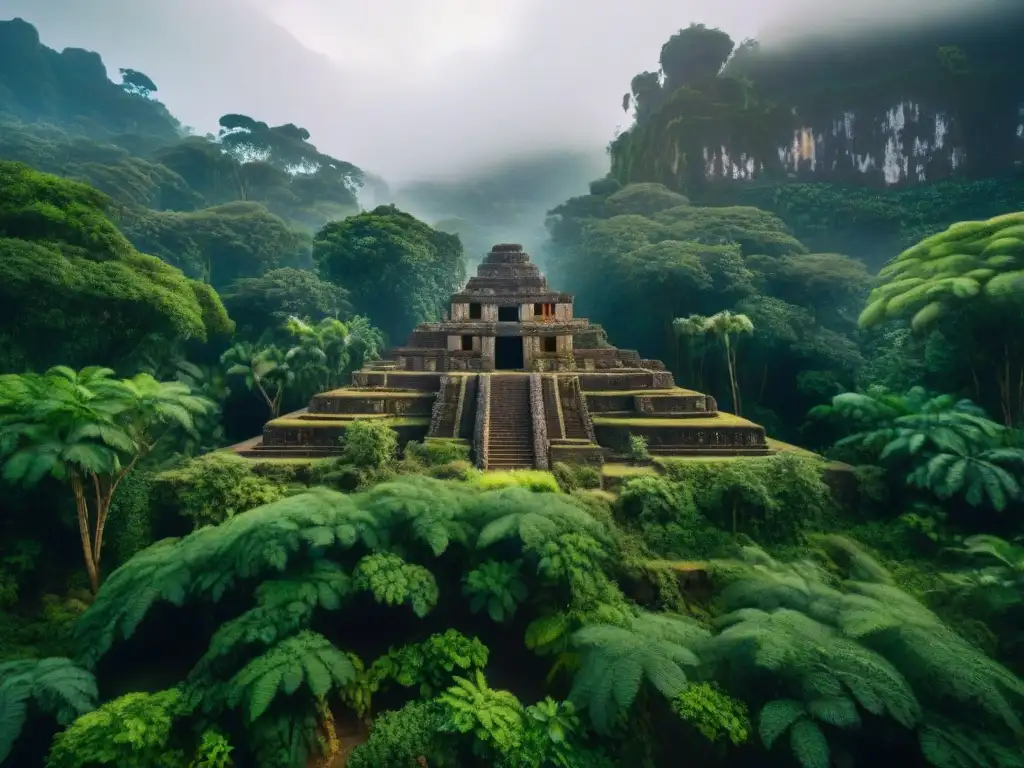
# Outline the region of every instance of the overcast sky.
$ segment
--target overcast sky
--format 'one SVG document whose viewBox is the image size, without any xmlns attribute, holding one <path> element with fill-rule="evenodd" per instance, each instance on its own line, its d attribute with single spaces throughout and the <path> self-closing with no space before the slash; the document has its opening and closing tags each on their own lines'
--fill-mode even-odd
<svg viewBox="0 0 1024 768">
<path fill-rule="evenodd" d="M 694 21 L 720 27 L 736 38 L 801 32 L 852 34 L 855 27 L 920 19 L 922 4 L 932 16 L 964 4 L 964 0 L 859 0 L 831 5 L 833 0 L 375 0 L 0 0 L 0 19 L 19 15 L 38 26 L 44 43 L 58 49 L 71 45 L 100 51 L 114 79 L 120 66 L 149 73 L 160 89 L 159 96 L 185 124 L 214 132 L 219 115 L 237 111 L 271 123 L 293 122 L 307 128 L 320 149 L 384 176 L 390 183 L 435 176 L 530 150 L 560 148 L 601 149 L 628 120 L 620 105 L 634 73 L 657 68 L 659 48 L 672 33 Z"/>
</svg>

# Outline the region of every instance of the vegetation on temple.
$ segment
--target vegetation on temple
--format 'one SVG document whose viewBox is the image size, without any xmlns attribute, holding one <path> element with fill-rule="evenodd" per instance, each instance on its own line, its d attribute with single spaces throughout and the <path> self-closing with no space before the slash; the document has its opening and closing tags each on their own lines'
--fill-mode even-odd
<svg viewBox="0 0 1024 768">
<path fill-rule="evenodd" d="M 267 418 L 299 409 L 439 313 L 466 275 L 464 245 L 510 223 L 541 226 L 528 186 L 557 163 L 412 188 L 399 204 L 445 221 L 425 222 L 391 205 L 360 212 L 354 195 L 370 174 L 317 150 L 304 128 L 224 114 L 218 136 L 190 136 L 158 100 L 158 82 L 127 68 L 112 82 L 95 52 L 47 49 L 28 23 L 0 21 L 0 764 L 61 768 L 247 766 L 602 768 L 675 765 L 681 752 L 695 765 L 825 767 L 897 760 L 910 768 L 1013 768 L 1024 764 L 1024 524 L 1021 345 L 1024 203 L 1009 109 L 1021 105 L 1019 25 L 919 32 L 886 57 L 826 49 L 810 65 L 696 25 L 668 38 L 658 72 L 635 77 L 628 100 L 637 122 L 612 143 L 612 173 L 549 212 L 544 269 L 610 337 L 668 365 L 680 385 L 708 393 L 792 444 L 767 457 L 655 457 L 640 434 L 605 471 L 558 462 L 550 472 L 479 472 L 461 440 L 400 443 L 385 421 L 353 420 L 335 459 L 254 461 L 220 449 L 258 433 Z M 878 152 L 897 91 L 918 105 L 906 142 L 928 133 L 952 100 L 959 104 L 951 143 L 910 164 L 889 188 L 845 162 L 854 151 Z M 767 159 L 802 126 L 819 135 L 840 106 L 857 112 L 857 142 L 834 136 L 814 150 L 835 162 L 785 175 L 784 159 L 742 179 L 714 179 L 687 159 L 713 140 L 712 168 L 745 153 Z M 973 159 L 963 168 L 949 162 L 956 146 Z"/>
</svg>

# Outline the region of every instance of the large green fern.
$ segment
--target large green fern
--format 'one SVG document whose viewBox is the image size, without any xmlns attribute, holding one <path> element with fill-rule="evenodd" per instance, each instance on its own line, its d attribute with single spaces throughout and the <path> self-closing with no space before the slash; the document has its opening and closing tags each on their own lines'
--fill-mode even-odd
<svg viewBox="0 0 1024 768">
<path fill-rule="evenodd" d="M 569 655 L 577 653 L 568 640 L 574 631 L 594 621 L 630 626 L 628 605 L 612 576 L 616 566 L 608 521 L 597 519 L 570 497 L 541 496 L 516 488 L 491 491 L 424 478 L 400 478 L 352 495 L 317 488 L 232 517 L 225 523 L 149 547 L 112 574 L 75 628 L 82 660 L 94 666 L 119 639 L 130 637 L 154 605 L 221 602 L 242 609 L 219 627 L 183 687 L 198 704 L 195 716 L 202 727 L 221 725 L 233 709 L 242 709 L 248 730 L 243 752 L 280 765 L 298 765 L 308 756 L 318 715 L 313 703 L 332 690 L 365 717 L 374 694 L 385 680 L 415 685 L 428 694 L 450 685 L 453 674 L 471 675 L 483 665 L 476 640 L 465 648 L 446 634 L 395 649 L 368 666 L 312 629 L 329 632 L 323 613 L 341 609 L 360 591 L 387 606 L 409 605 L 416 616 L 425 617 L 441 599 L 462 600 L 459 594 L 442 595 L 430 567 L 438 557 L 447 579 L 455 565 L 469 593 L 485 596 L 488 612 L 508 612 L 530 592 L 531 618 L 566 609 L 570 621 L 542 650 Z M 426 652 L 433 641 L 444 646 L 445 653 Z"/>
<path fill-rule="evenodd" d="M 355 678 L 356 670 L 347 654 L 337 649 L 322 635 L 305 630 L 296 635 L 281 641 L 265 653 L 250 662 L 228 682 L 228 702 L 235 707 L 245 701 L 247 718 L 253 722 L 267 710 L 279 694 L 292 695 L 305 684 L 314 697 L 322 698 L 333 690 L 344 686 Z"/>
<path fill-rule="evenodd" d="M 40 660 L 22 660 L 0 663 L 0 764 L 7 759 L 28 718 L 28 705 L 32 702 L 42 711 L 53 716 L 62 725 L 68 725 L 77 717 L 97 707 L 97 690 L 94 676 L 65 658 L 48 658 Z"/>
<path fill-rule="evenodd" d="M 877 389 L 864 393 L 845 393 L 834 397 L 831 405 L 814 408 L 811 415 L 839 417 L 855 431 L 835 444 L 837 449 L 856 448 L 868 455 L 872 461 L 910 460 L 908 482 L 933 492 L 941 498 L 960 496 L 973 506 L 987 502 L 1000 511 L 1010 502 L 1022 498 L 1022 489 L 1017 477 L 1024 466 L 1024 449 L 1010 443 L 1011 431 L 988 418 L 983 410 L 970 401 L 949 395 L 934 396 L 918 386 L 901 397 Z"/>
<path fill-rule="evenodd" d="M 821 547 L 832 554 L 832 563 L 843 562 L 860 580 L 837 581 L 811 562 L 781 564 L 755 548 L 744 550 L 745 565 L 732 565 L 740 575 L 722 594 L 722 606 L 729 612 L 718 621 L 721 630 L 708 645 L 710 661 L 725 662 L 742 680 L 749 671 L 751 683 L 760 689 L 765 682 L 756 673 L 772 675 L 779 690 L 788 692 L 789 698 L 764 705 L 761 730 L 767 745 L 789 729 L 794 752 L 807 768 L 822 764 L 823 723 L 831 728 L 857 728 L 860 710 L 892 719 L 907 728 L 920 728 L 922 744 L 937 745 L 936 722 L 958 720 L 958 739 L 977 739 L 1007 748 L 1024 733 L 1017 713 L 1024 702 L 1024 682 L 965 641 L 918 601 L 893 585 L 887 572 L 845 538 L 823 537 Z"/>
<path fill-rule="evenodd" d="M 632 706 L 644 682 L 648 682 L 666 698 L 671 699 L 682 693 L 688 684 L 688 672 L 701 663 L 694 650 L 707 640 L 708 632 L 693 619 L 676 615 L 641 612 L 625 627 L 610 625 L 592 625 L 583 627 L 573 635 L 573 643 L 579 649 L 582 659 L 581 667 L 574 677 L 570 700 L 587 711 L 598 733 L 609 733 Z"/>
</svg>

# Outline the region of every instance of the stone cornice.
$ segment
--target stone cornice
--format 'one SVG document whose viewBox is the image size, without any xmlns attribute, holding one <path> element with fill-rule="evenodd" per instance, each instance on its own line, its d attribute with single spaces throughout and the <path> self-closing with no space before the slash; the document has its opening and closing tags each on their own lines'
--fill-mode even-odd
<svg viewBox="0 0 1024 768">
<path fill-rule="evenodd" d="M 586 318 L 579 318 L 567 321 L 536 322 L 532 321 L 520 322 L 451 321 L 420 324 L 414 331 L 422 333 L 440 333 L 450 335 L 494 336 L 539 335 L 567 335 L 588 330 L 591 326 Z"/>
<path fill-rule="evenodd" d="M 478 291 L 465 291 L 452 295 L 451 300 L 452 304 L 467 303 L 496 303 L 503 304 L 552 303 L 573 303 L 573 295 L 561 292 L 548 292 L 528 291 L 524 292 L 506 291 L 500 291 L 489 289 Z"/>
</svg>

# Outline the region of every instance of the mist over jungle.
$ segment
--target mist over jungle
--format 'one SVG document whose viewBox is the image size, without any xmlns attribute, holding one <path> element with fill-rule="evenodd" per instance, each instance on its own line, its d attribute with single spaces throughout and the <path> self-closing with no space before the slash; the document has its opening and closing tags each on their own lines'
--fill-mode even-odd
<svg viewBox="0 0 1024 768">
<path fill-rule="evenodd" d="M 384 0 L 376 5 L 339 0 L 0 0 L 0 767 L 42 768 L 667 768 L 685 762 L 701 768 L 1024 768 L 1024 7 L 1021 0 L 718 0 Z"/>
</svg>

